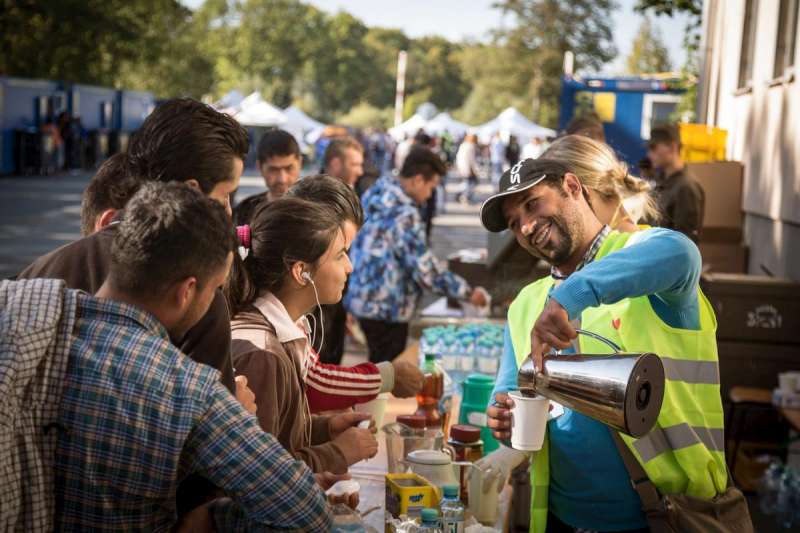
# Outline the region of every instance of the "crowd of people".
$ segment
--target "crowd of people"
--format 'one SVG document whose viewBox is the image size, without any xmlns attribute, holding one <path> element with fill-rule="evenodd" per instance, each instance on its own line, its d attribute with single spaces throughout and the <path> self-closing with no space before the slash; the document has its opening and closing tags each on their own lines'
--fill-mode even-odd
<svg viewBox="0 0 800 533">
<path fill-rule="evenodd" d="M 23 530 L 158 530 L 212 527 L 219 531 L 282 528 L 310 531 L 330 531 L 333 518 L 324 490 L 347 476 L 348 467 L 377 453 L 378 445 L 368 416 L 349 409 L 384 392 L 408 398 L 422 389 L 423 375 L 416 366 L 395 359 L 406 347 L 408 328 L 424 289 L 484 307 L 488 293 L 447 270 L 428 248 L 429 201 L 448 170 L 446 161 L 421 134 L 394 156 L 398 168 L 359 190 L 366 152 L 351 136 L 330 140 L 322 158 L 322 173 L 301 177 L 302 158 L 296 139 L 279 129 L 265 134 L 258 145 L 258 167 L 268 190 L 232 205 L 249 147 L 246 131 L 232 118 L 192 99 L 174 99 L 159 105 L 130 140 L 127 151 L 107 160 L 85 188 L 81 211 L 82 238 L 36 260 L 13 280 L 0 282 L 0 337 L 4 344 L 1 379 L 6 407 L 0 417 L 15 437 L 0 443 L 0 455 L 14 458 L 2 479 L 0 523 Z M 569 350 L 577 335 L 575 320 L 629 348 L 664 353 L 689 364 L 698 353 L 714 362 L 713 313 L 697 287 L 701 261 L 695 244 L 679 232 L 637 225 L 641 217 L 673 223 L 684 215 L 663 209 L 646 181 L 632 177 L 607 144 L 573 133 L 546 145 L 506 147 L 503 156 L 517 158 L 499 177 L 497 193 L 482 205 L 481 220 L 488 231 L 511 230 L 522 248 L 552 265 L 552 276 L 525 289 L 512 306 L 489 424 L 500 438 L 508 437 L 510 399 L 518 366 L 531 350 L 540 365 L 549 347 Z M 647 527 L 608 429 L 572 411 L 550 425 L 550 453 L 537 455 L 532 484 L 549 488 L 550 505 L 534 490 L 533 517 L 554 524 L 606 531 Z M 645 448 L 629 442 L 657 489 L 708 498 L 727 489 L 723 451 L 703 440 L 689 450 L 658 441 L 653 461 L 644 460 Z M 670 402 L 658 419 L 661 426 L 721 427 L 721 404 L 706 391 L 688 388 L 686 375 L 667 375 Z M 682 207 L 691 179 L 674 155 L 674 139 L 653 136 L 652 162 L 665 166 L 664 196 Z M 370 361 L 350 368 L 340 365 L 348 329 L 359 326 L 366 338 Z M 459 172 L 473 173 L 475 139 L 466 138 L 453 158 Z M 516 464 L 511 454 L 499 464 Z"/>
</svg>

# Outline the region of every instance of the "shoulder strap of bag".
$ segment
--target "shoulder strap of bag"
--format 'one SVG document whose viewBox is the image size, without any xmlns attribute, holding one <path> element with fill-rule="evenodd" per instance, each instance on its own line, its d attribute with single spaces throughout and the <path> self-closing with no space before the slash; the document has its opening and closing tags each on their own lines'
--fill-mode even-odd
<svg viewBox="0 0 800 533">
<path fill-rule="evenodd" d="M 616 446 L 630 477 L 633 488 L 640 497 L 644 511 L 654 510 L 660 508 L 661 504 L 661 498 L 656 487 L 649 478 L 641 465 L 637 461 L 617 432 L 612 429 L 609 429 Z"/>
</svg>

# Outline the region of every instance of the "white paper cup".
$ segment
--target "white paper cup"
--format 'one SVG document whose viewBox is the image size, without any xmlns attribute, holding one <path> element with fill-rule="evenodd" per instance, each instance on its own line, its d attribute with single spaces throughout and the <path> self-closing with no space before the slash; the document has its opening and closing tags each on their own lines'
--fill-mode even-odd
<svg viewBox="0 0 800 533">
<path fill-rule="evenodd" d="M 511 443 L 513 448 L 522 451 L 539 451 L 542 446 L 547 422 L 549 417 L 549 400 L 542 396 L 530 397 L 524 396 L 518 391 L 513 391 L 508 394 L 513 400 L 516 406 L 511 410 L 512 416 Z"/>
<path fill-rule="evenodd" d="M 368 402 L 354 405 L 354 410 L 357 412 L 370 414 L 375 421 L 376 427 L 379 428 L 383 427 L 383 419 L 390 393 L 381 393 L 374 399 Z"/>
</svg>

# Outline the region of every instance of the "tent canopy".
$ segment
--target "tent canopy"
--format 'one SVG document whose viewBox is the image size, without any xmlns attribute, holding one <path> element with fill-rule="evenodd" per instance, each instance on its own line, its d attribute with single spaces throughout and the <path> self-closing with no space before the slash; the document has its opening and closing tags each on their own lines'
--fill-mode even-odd
<svg viewBox="0 0 800 533">
<path fill-rule="evenodd" d="M 283 111 L 287 118 L 286 129 L 298 129 L 304 131 L 308 131 L 319 128 L 324 128 L 325 124 L 312 118 L 300 109 L 294 106 L 290 106 Z"/>
<path fill-rule="evenodd" d="M 474 127 L 470 131 L 477 134 L 482 142 L 486 142 L 497 133 L 516 136 L 521 142 L 526 142 L 530 139 L 536 137 L 542 138 L 556 136 L 556 131 L 543 127 L 529 120 L 521 113 L 513 107 L 509 107 L 502 112 L 495 118 L 484 124 Z"/>
<path fill-rule="evenodd" d="M 240 110 L 233 114 L 234 118 L 242 125 L 267 127 L 272 126 L 282 126 L 287 123 L 288 119 L 286 115 L 280 109 L 265 101 L 261 96 L 260 92 L 256 91 L 243 99 L 238 106 Z"/>
<path fill-rule="evenodd" d="M 459 137 L 465 134 L 468 130 L 469 126 L 452 118 L 448 112 L 442 112 L 428 122 L 424 128 L 426 132 L 432 135 L 440 135 L 446 131 L 455 137 Z"/>
<path fill-rule="evenodd" d="M 420 129 L 424 129 L 428 121 L 426 121 L 420 114 L 414 114 L 411 118 L 396 127 L 389 129 L 389 133 L 395 140 L 400 141 L 408 137 L 416 134 Z"/>
</svg>

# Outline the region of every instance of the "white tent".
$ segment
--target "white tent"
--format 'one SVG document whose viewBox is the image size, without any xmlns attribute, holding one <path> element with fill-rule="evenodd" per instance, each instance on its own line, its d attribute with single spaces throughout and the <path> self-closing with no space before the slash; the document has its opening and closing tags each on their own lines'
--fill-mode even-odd
<svg viewBox="0 0 800 533">
<path fill-rule="evenodd" d="M 446 131 L 455 137 L 459 137 L 465 134 L 470 127 L 466 124 L 458 121 L 452 118 L 448 112 L 442 112 L 428 122 L 424 128 L 426 132 L 432 135 L 440 135 Z"/>
<path fill-rule="evenodd" d="M 396 127 L 389 129 L 389 134 L 397 141 L 401 141 L 406 138 L 415 135 L 420 129 L 424 129 L 428 122 L 428 121 L 418 114 L 414 114 L 411 118 Z"/>
<path fill-rule="evenodd" d="M 290 106 L 283 111 L 287 118 L 287 124 L 284 126 L 288 129 L 295 128 L 305 131 L 308 131 L 319 128 L 324 128 L 325 124 L 312 118 L 300 109 L 294 106 Z"/>
<path fill-rule="evenodd" d="M 240 106 L 245 96 L 238 90 L 234 89 L 225 94 L 221 99 L 213 104 L 213 107 L 225 113 L 234 114 L 240 110 Z"/>
<path fill-rule="evenodd" d="M 260 92 L 256 91 L 243 99 L 239 106 L 240 110 L 233 115 L 236 120 L 242 125 L 267 127 L 272 126 L 283 126 L 288 120 L 286 115 L 280 109 L 265 101 L 261 96 Z"/>
<path fill-rule="evenodd" d="M 313 144 L 327 125 L 312 118 L 300 109 L 294 106 L 290 106 L 283 111 L 287 118 L 287 122 L 283 126 L 284 129 L 293 135 L 300 144 Z M 317 137 L 311 142 L 307 141 L 308 136 L 314 137 L 315 132 Z"/>
<path fill-rule="evenodd" d="M 533 137 L 551 137 L 556 135 L 555 131 L 551 129 L 545 128 L 529 120 L 517 110 L 513 107 L 509 107 L 502 112 L 494 119 L 482 125 L 474 127 L 470 131 L 477 134 L 482 142 L 487 142 L 498 132 L 502 135 L 512 135 L 516 136 L 522 145 Z"/>
</svg>

